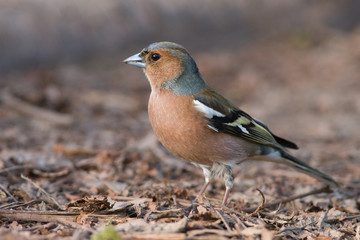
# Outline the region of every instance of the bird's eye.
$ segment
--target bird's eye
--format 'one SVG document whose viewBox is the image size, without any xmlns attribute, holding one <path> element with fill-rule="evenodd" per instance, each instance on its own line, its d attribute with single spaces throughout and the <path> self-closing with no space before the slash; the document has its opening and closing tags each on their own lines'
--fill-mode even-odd
<svg viewBox="0 0 360 240">
<path fill-rule="evenodd" d="M 156 61 L 160 59 L 161 55 L 157 53 L 155 53 L 151 55 L 151 59 L 154 61 Z"/>
</svg>

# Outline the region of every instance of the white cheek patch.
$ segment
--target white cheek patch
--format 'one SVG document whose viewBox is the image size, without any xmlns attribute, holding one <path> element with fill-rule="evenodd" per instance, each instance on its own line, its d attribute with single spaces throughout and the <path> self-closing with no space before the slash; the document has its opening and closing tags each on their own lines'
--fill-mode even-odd
<svg viewBox="0 0 360 240">
<path fill-rule="evenodd" d="M 197 110 L 203 113 L 209 118 L 213 118 L 213 116 L 221 117 L 225 117 L 225 115 L 209 107 L 197 100 L 193 100 L 195 107 Z"/>
</svg>

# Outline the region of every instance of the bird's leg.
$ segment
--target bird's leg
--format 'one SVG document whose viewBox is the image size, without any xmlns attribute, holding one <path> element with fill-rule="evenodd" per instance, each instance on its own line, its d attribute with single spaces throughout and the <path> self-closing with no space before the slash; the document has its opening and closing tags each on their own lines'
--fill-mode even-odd
<svg viewBox="0 0 360 240">
<path fill-rule="evenodd" d="M 198 194 L 194 201 L 193 200 L 193 204 L 197 202 L 198 198 L 204 193 L 210 182 L 211 181 L 205 180 L 205 182 L 201 188 L 201 189 Z"/>
<path fill-rule="evenodd" d="M 200 192 L 198 194 L 194 200 L 191 204 L 191 205 L 185 208 L 184 207 L 185 213 L 185 215 L 188 216 L 196 203 L 197 203 L 199 197 L 204 193 L 210 182 L 206 178 L 205 182 L 201 188 Z"/>
<path fill-rule="evenodd" d="M 223 177 L 225 182 L 226 189 L 224 195 L 222 203 L 222 207 L 225 206 L 226 206 L 229 195 L 234 183 L 234 176 L 232 171 L 232 167 L 230 166 L 225 165 L 225 169 Z"/>
<path fill-rule="evenodd" d="M 193 202 L 194 203 L 196 203 L 199 197 L 200 196 L 204 193 L 210 182 L 213 177 L 211 169 L 212 166 L 204 165 L 199 164 L 198 166 L 200 166 L 202 168 L 205 179 L 205 182 L 201 188 L 201 189 L 197 196 Z"/>
<path fill-rule="evenodd" d="M 222 203 L 222 207 L 225 206 L 226 206 L 227 201 L 229 194 L 231 190 L 231 188 L 230 187 L 226 187 L 225 193 L 223 199 Z"/>
<path fill-rule="evenodd" d="M 205 178 L 205 182 L 201 188 L 201 189 L 195 199 L 190 206 L 189 206 L 185 208 L 185 212 L 188 214 L 193 208 L 194 206 L 197 202 L 200 196 L 204 193 L 208 186 L 212 178 L 211 170 L 211 166 L 196 164 L 196 165 L 201 167 L 203 171 Z"/>
</svg>

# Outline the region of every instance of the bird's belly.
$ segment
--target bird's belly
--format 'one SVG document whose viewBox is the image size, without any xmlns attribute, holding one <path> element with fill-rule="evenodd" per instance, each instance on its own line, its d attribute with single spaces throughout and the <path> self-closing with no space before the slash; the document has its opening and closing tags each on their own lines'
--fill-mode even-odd
<svg viewBox="0 0 360 240">
<path fill-rule="evenodd" d="M 186 160 L 206 165 L 212 165 L 214 161 L 220 161 L 224 162 L 237 160 L 241 160 L 247 157 L 247 154 L 243 151 L 238 139 L 230 135 L 222 133 L 218 133 L 208 127 L 205 120 L 201 114 L 194 108 L 192 98 L 188 96 L 175 96 L 171 93 L 162 94 L 161 96 L 152 93 L 149 102 L 149 116 L 152 127 L 160 142 L 172 153 Z"/>
</svg>

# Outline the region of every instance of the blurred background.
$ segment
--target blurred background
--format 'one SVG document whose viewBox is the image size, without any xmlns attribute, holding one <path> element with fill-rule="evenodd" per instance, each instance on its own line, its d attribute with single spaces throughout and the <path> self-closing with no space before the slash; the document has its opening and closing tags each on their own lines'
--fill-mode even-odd
<svg viewBox="0 0 360 240">
<path fill-rule="evenodd" d="M 139 141 L 151 131 L 146 109 L 150 88 L 141 70 L 121 63 L 125 58 L 138 52 L 150 43 L 157 41 L 174 41 L 186 47 L 195 59 L 205 79 L 214 87 L 250 114 L 266 122 L 274 132 L 298 143 L 302 149 L 296 155 L 304 159 L 313 161 L 313 165 L 320 166 L 323 170 L 338 176 L 341 171 L 349 171 L 348 180 L 359 175 L 359 169 L 353 172 L 360 155 L 360 131 L 358 126 L 360 113 L 360 13 L 360 2 L 355 0 L 327 1 L 280 0 L 276 1 L 254 0 L 249 1 L 213 0 L 190 1 L 138 0 L 109 0 L 105 1 L 89 0 L 68 1 L 58 0 L 1 0 L 0 5 L 0 130 L 0 150 L 24 150 L 47 153 L 58 143 L 90 149 L 122 149 Z"/>
<path fill-rule="evenodd" d="M 212 0 L 202 0 L 196 3 L 192 1 L 136 0 L 128 0 L 99 2 L 94 0 L 81 0 L 76 2 L 56 0 L 52 1 L 34 0 L 29 1 L 21 0 L 12 1 L 4 0 L 0 4 L 0 21 L 1 51 L 0 68 L 2 72 L 9 72 L 41 67 L 53 67 L 63 63 L 77 64 L 98 58 L 118 58 L 124 56 L 133 49 L 140 48 L 147 44 L 155 41 L 166 40 L 179 42 L 186 46 L 194 52 L 229 51 L 248 45 L 262 44 L 275 42 L 294 45 L 294 47 L 303 48 L 320 45 L 331 38 L 333 33 L 344 34 L 349 34 L 357 29 L 360 19 L 358 12 L 360 4 L 355 0 L 348 0 L 339 2 L 319 1 L 266 1 L 262 0 L 248 1 L 237 1 L 225 0 L 220 2 Z"/>
<path fill-rule="evenodd" d="M 249 225 L 258 239 L 260 229 L 285 234 L 284 225 L 290 226 L 288 238 L 300 238 L 294 236 L 299 228 L 312 238 L 350 239 L 359 235 L 360 184 L 360 0 L 329 1 L 325 0 L 238 0 L 108 0 L 104 1 L 94 0 L 0 0 L 0 210 L 49 210 L 54 209 L 31 180 L 40 186 L 63 207 L 76 200 L 99 195 L 122 201 L 152 199 L 139 203 L 127 202 L 133 210 L 124 207 L 125 220 L 111 219 L 110 223 L 121 225 L 133 217 L 151 219 L 155 210 L 171 209 L 180 203 L 188 206 L 197 194 L 203 181 L 203 172 L 189 163 L 175 158 L 157 142 L 148 120 L 147 109 L 150 87 L 141 69 L 122 63 L 124 59 L 140 51 L 150 43 L 158 41 L 172 41 L 185 46 L 194 58 L 205 80 L 214 88 L 252 116 L 266 123 L 275 134 L 297 143 L 301 149 L 292 154 L 329 175 L 346 186 L 341 191 L 313 195 L 287 204 L 281 204 L 277 210 L 264 215 L 255 214 L 256 220 L 247 221 L 240 226 Z M 318 181 L 284 166 L 261 162 L 246 162 L 234 168 L 235 184 L 230 195 L 230 207 L 240 211 L 245 207 L 259 207 L 261 201 L 257 187 L 265 195 L 267 203 L 313 190 L 322 185 Z M 0 221 L 0 235 L 5 237 L 4 232 L 23 231 L 22 237 L 13 236 L 8 239 L 27 239 L 35 235 L 42 239 L 48 233 L 49 239 L 74 236 L 81 237 L 78 233 L 92 228 L 99 218 L 90 221 L 82 211 L 75 225 L 56 221 L 56 225 L 36 225 L 32 222 L 7 220 L 3 215 Z M 223 181 L 213 180 L 206 194 L 211 203 L 220 202 L 224 189 Z M 206 228 L 214 230 L 223 219 L 205 214 L 193 226 L 196 230 Z M 172 214 L 168 219 L 153 218 L 153 222 L 174 222 Z M 334 236 L 332 230 L 338 228 L 339 232 Z M 351 212 L 358 214 L 347 218 Z"/>
</svg>

